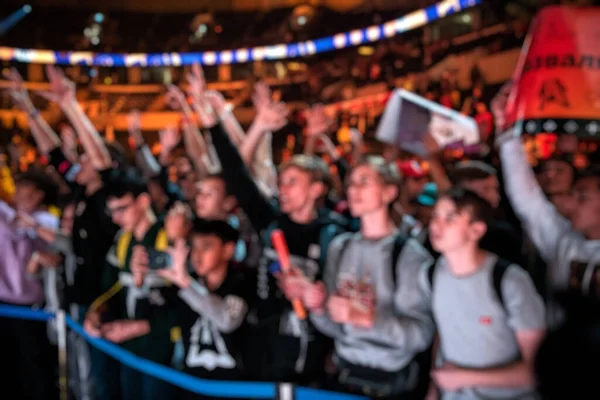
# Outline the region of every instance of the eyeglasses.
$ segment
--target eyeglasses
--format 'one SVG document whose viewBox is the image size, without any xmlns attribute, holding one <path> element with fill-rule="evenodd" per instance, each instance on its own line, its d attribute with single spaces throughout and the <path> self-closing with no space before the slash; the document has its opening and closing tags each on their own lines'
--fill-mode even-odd
<svg viewBox="0 0 600 400">
<path fill-rule="evenodd" d="M 127 204 L 112 208 L 108 207 L 106 209 L 106 213 L 110 216 L 115 216 L 120 214 L 124 212 L 132 206 L 132 205 L 136 202 L 132 201 Z"/>
</svg>

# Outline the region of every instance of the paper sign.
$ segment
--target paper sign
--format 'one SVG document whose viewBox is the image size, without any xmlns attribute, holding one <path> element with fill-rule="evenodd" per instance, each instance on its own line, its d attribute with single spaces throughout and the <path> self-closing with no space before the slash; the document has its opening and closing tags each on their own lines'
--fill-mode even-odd
<svg viewBox="0 0 600 400">
<path fill-rule="evenodd" d="M 427 155 L 423 142 L 424 135 L 429 132 L 438 143 L 441 148 L 465 148 L 475 145 L 479 142 L 479 135 L 476 121 L 472 118 L 463 115 L 458 112 L 426 99 L 411 92 L 401 89 L 396 89 L 388 101 L 376 133 L 376 138 L 380 141 L 394 145 L 402 149 L 418 155 Z"/>
</svg>

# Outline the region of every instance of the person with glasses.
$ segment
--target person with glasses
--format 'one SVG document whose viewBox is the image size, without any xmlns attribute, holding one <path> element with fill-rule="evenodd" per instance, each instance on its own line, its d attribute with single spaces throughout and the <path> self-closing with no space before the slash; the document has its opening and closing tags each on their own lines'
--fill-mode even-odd
<svg viewBox="0 0 600 400">
<path fill-rule="evenodd" d="M 90 335 L 101 337 L 120 345 L 137 356 L 166 366 L 172 361 L 174 346 L 173 341 L 177 340 L 173 317 L 169 308 L 176 293 L 165 280 L 156 274 L 156 269 L 166 267 L 166 251 L 168 244 L 168 236 L 162 221 L 157 219 L 152 210 L 152 204 L 146 181 L 134 170 L 124 170 L 114 176 L 108 187 L 107 210 L 115 224 L 121 228 L 106 258 L 107 266 L 104 272 L 103 286 L 106 291 L 91 305 L 83 326 Z M 110 380 L 115 384 L 110 398 L 134 399 L 166 399 L 171 397 L 171 387 L 167 383 L 123 365 L 112 364 L 99 371 L 112 376 L 96 377 L 103 382 Z"/>
</svg>

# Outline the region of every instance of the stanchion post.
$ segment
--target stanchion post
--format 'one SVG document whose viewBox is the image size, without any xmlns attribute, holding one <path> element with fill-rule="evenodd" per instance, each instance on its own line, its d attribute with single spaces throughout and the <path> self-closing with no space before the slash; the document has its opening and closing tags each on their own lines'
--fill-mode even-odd
<svg viewBox="0 0 600 400">
<path fill-rule="evenodd" d="M 295 389 L 293 384 L 291 383 L 278 383 L 277 386 L 277 393 L 276 400 L 295 400 Z"/>
<path fill-rule="evenodd" d="M 56 324 L 57 334 L 58 350 L 59 372 L 59 377 L 60 399 L 63 400 L 68 400 L 68 390 L 67 345 L 67 335 L 65 311 L 62 309 L 56 312 Z"/>
</svg>

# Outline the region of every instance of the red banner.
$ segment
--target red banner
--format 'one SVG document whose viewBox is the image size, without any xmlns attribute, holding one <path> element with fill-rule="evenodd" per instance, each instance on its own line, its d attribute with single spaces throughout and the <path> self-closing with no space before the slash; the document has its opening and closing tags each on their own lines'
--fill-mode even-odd
<svg viewBox="0 0 600 400">
<path fill-rule="evenodd" d="M 533 134 L 543 132 L 573 134 L 586 139 L 600 138 L 600 7 L 565 7 L 553 6 L 542 9 L 535 18 L 525 41 L 513 79 L 513 88 L 507 104 L 507 115 L 509 126 L 521 121 L 523 132 Z"/>
</svg>

